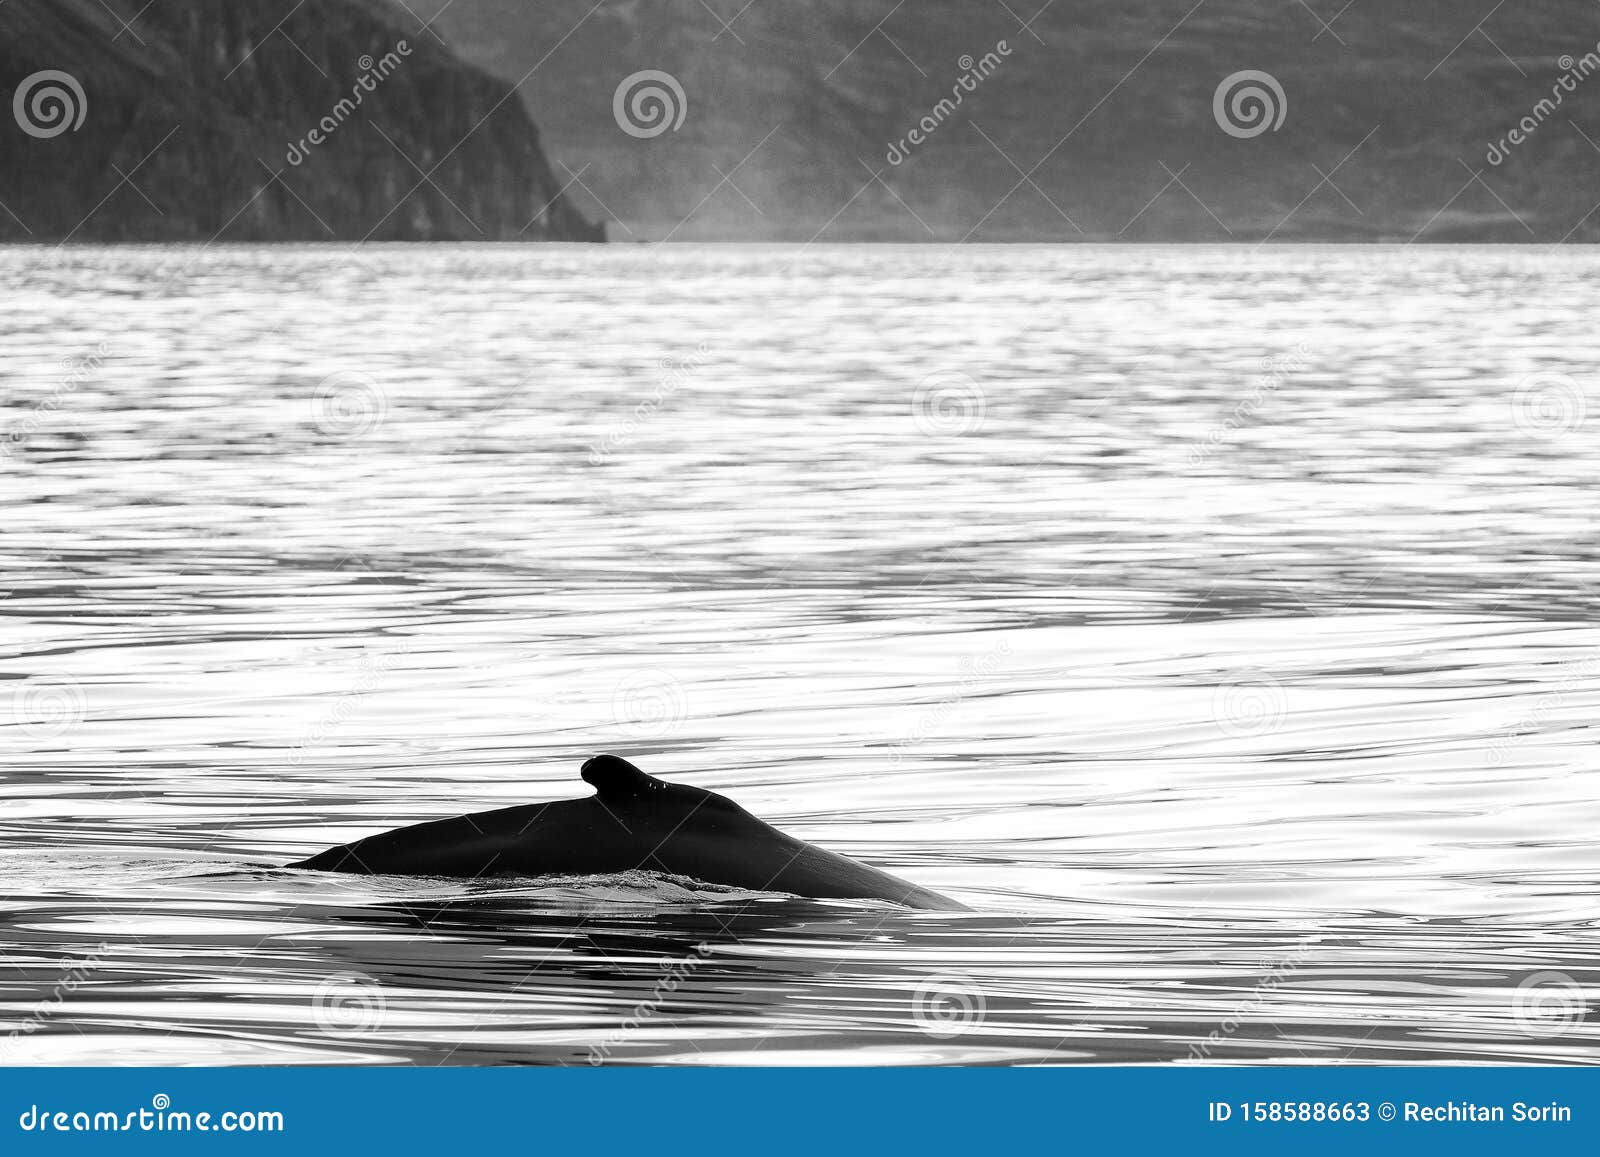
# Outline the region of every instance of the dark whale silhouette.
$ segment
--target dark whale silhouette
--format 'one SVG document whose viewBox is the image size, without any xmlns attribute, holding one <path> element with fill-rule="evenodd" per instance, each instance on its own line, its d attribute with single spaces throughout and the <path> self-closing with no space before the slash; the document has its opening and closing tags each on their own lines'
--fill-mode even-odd
<svg viewBox="0 0 1600 1157">
<path fill-rule="evenodd" d="M 413 825 L 336 847 L 286 867 L 351 873 L 449 876 L 606 874 L 635 870 L 658 871 L 722 885 L 818 898 L 881 899 L 920 909 L 963 910 L 961 904 L 872 867 L 789 836 L 758 819 L 727 798 L 704 789 L 657 780 L 620 757 L 599 754 L 582 764 L 581 777 L 598 790 L 591 797 L 512 807 Z"/>
</svg>

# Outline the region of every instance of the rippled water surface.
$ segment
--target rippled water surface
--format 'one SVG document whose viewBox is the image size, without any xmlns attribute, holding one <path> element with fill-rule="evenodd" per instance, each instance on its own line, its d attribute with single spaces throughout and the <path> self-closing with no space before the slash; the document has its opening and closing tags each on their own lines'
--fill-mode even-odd
<svg viewBox="0 0 1600 1157">
<path fill-rule="evenodd" d="M 1600 552 L 1594 488 L 1600 437 L 1600 258 L 1579 250 L 1023 248 L 229 248 L 0 250 L 0 566 L 0 769 L 0 1051 L 7 1062 L 830 1063 L 1253 1061 L 1592 1061 L 1600 1058 L 1600 780 L 1593 727 L 1600 704 Z M 576 766 L 600 749 L 627 754 L 658 775 L 719 790 L 783 828 L 960 898 L 972 913 L 910 913 L 887 904 L 819 902 L 648 877 L 457 882 L 294 873 L 273 865 L 403 822 L 586 793 Z"/>
</svg>

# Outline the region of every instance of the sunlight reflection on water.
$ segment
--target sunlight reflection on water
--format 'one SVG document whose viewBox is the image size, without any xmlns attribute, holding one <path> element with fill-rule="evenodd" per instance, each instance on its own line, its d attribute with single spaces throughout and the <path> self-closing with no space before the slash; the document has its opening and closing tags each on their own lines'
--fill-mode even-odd
<svg viewBox="0 0 1600 1157">
<path fill-rule="evenodd" d="M 7 595 L 0 605 L 1 862 L 7 877 L 0 1007 L 5 1059 L 65 1063 L 250 1061 L 938 1063 L 1015 1061 L 1597 1059 L 1596 782 L 1591 725 L 1600 696 L 1594 501 L 1597 257 L 1514 250 L 893 249 L 246 248 L 0 251 Z M 973 915 L 720 894 L 669 881 L 441 882 L 313 878 L 269 866 L 395 823 L 584 792 L 576 765 L 597 749 L 633 755 L 654 773 L 722 791 L 782 827 L 963 899 Z"/>
</svg>

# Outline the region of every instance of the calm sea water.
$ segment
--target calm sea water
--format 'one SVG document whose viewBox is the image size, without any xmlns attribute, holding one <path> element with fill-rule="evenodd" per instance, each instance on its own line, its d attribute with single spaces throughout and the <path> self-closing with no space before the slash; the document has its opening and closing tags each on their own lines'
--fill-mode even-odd
<svg viewBox="0 0 1600 1157">
<path fill-rule="evenodd" d="M 711 1063 L 1590 1061 L 1600 1059 L 1600 759 L 1600 548 L 1592 483 L 1600 437 L 1600 255 L 1571 250 L 1030 248 L 261 248 L 0 250 L 4 592 L 0 607 L 0 1032 L 8 1063 L 418 1062 Z M 602 749 L 628 755 L 656 774 L 722 791 L 783 828 L 963 899 L 962 915 L 725 892 L 653 877 L 461 882 L 309 876 L 271 866 L 403 822 L 584 793 L 577 764 Z"/>
</svg>

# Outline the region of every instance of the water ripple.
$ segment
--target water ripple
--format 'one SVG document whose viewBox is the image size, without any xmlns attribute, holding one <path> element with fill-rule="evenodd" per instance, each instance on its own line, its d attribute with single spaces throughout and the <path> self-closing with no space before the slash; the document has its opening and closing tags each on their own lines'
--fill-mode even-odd
<svg viewBox="0 0 1600 1157">
<path fill-rule="evenodd" d="M 1600 707 L 1600 558 L 1593 519 L 1596 257 L 1577 251 L 1115 249 L 386 248 L 223 248 L 0 250 L 0 463 L 8 493 L 0 606 L 0 865 L 10 884 L 0 916 L 0 1059 L 44 1063 L 437 1063 L 1594 1062 L 1600 1041 L 1592 721 Z M 662 879 L 455 882 L 308 878 L 273 865 L 389 825 L 580 792 L 576 764 L 597 749 L 634 755 L 655 773 L 723 791 L 784 828 L 964 899 L 976 912 L 947 915 L 739 893 Z"/>
</svg>

